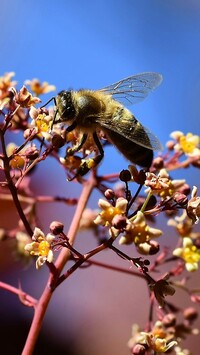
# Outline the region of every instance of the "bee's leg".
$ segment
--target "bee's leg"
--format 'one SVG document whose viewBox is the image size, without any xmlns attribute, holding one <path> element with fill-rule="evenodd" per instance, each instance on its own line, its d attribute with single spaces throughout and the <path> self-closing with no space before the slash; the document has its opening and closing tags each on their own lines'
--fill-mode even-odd
<svg viewBox="0 0 200 355">
<path fill-rule="evenodd" d="M 100 163 L 101 159 L 102 160 L 104 156 L 104 151 L 101 143 L 100 142 L 96 132 L 93 133 L 93 138 L 96 145 L 98 149 L 100 154 L 93 159 L 96 164 L 95 166 Z"/>
<path fill-rule="evenodd" d="M 72 147 L 67 150 L 67 156 L 69 155 L 73 155 L 73 154 L 81 149 L 85 142 L 86 142 L 87 138 L 88 135 L 85 132 L 82 136 L 80 141 Z"/>
<path fill-rule="evenodd" d="M 78 176 L 83 176 L 93 168 L 95 168 L 100 162 L 103 159 L 104 155 L 104 151 L 102 146 L 100 142 L 96 133 L 95 131 L 93 134 L 93 138 L 96 145 L 98 149 L 100 154 L 93 158 L 82 160 L 82 162 L 78 169 L 76 175 L 72 178 L 68 180 L 70 181 L 77 177 Z M 86 137 L 87 139 L 87 134 Z M 81 141 L 82 143 L 82 140 Z"/>
</svg>

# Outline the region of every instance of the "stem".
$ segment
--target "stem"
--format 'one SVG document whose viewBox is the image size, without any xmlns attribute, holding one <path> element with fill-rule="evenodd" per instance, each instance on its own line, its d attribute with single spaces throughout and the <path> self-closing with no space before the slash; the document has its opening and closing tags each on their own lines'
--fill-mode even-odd
<svg viewBox="0 0 200 355">
<path fill-rule="evenodd" d="M 35 311 L 31 327 L 24 348 L 22 352 L 22 355 L 29 355 L 33 354 L 34 348 L 41 329 L 42 323 L 48 304 L 50 301 L 52 295 L 52 291 L 50 287 L 46 287 L 36 307 L 35 306 Z"/>
<path fill-rule="evenodd" d="M 33 235 L 33 232 L 27 219 L 24 213 L 19 200 L 18 197 L 17 190 L 14 184 L 13 183 L 10 173 L 10 169 L 8 156 L 7 155 L 4 137 L 3 133 L 0 129 L 1 143 L 2 141 L 2 148 L 4 156 L 4 169 L 5 175 L 7 182 L 7 184 L 12 196 L 14 204 L 15 204 L 16 208 L 21 219 L 28 234 L 31 236 Z"/>
<path fill-rule="evenodd" d="M 83 212 L 85 208 L 91 193 L 96 184 L 96 181 L 91 174 L 90 178 L 89 180 L 84 182 L 84 185 L 79 201 L 71 224 L 67 235 L 69 240 L 70 244 L 73 245 L 79 226 L 80 220 Z M 58 274 L 60 274 L 67 261 L 69 260 L 70 256 L 70 250 L 63 248 L 59 255 L 58 259 L 56 260 L 56 264 L 55 264 L 58 271 Z"/>
<path fill-rule="evenodd" d="M 46 311 L 48 305 L 51 299 L 54 289 L 57 284 L 58 278 L 63 268 L 69 259 L 70 257 L 70 250 L 63 248 L 55 264 L 57 273 L 51 273 L 49 279 L 45 288 L 40 298 L 36 307 L 31 327 L 23 350 L 22 355 L 32 355 L 37 339 L 39 335 L 42 324 Z M 92 175 L 91 175 L 89 180 L 85 182 L 83 188 L 73 219 L 68 232 L 68 236 L 70 244 L 73 244 L 79 227 L 80 219 L 85 208 L 91 193 L 93 189 L 96 184 L 96 181 Z M 77 264 L 76 268 L 79 266 Z"/>
</svg>

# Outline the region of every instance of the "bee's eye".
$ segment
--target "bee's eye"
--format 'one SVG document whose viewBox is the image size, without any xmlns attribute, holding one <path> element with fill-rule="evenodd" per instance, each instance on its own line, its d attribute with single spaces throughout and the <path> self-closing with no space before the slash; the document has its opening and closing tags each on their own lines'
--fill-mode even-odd
<svg viewBox="0 0 200 355">
<path fill-rule="evenodd" d="M 75 113 L 75 109 L 73 104 L 72 99 L 71 91 L 66 91 L 64 90 L 60 92 L 57 97 L 57 105 L 59 109 L 61 115 L 63 119 L 70 119 L 74 117 Z"/>
</svg>

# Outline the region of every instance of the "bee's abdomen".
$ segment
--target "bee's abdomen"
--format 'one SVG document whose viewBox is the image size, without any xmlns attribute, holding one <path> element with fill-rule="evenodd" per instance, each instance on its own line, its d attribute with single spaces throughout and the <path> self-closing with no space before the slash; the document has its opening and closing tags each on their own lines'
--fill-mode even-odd
<svg viewBox="0 0 200 355">
<path fill-rule="evenodd" d="M 139 145 L 133 142 L 119 134 L 115 132 L 106 129 L 107 134 L 111 141 L 126 158 L 131 162 L 140 166 L 148 168 L 151 166 L 153 158 L 153 152 L 152 150 Z"/>
</svg>

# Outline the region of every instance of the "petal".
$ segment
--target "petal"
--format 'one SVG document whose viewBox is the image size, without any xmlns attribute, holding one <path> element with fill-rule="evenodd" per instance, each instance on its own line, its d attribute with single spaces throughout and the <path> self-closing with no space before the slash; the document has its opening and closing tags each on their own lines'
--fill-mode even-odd
<svg viewBox="0 0 200 355">
<path fill-rule="evenodd" d="M 119 209 L 122 213 L 125 213 L 126 211 L 126 209 L 128 201 L 126 199 L 122 198 L 118 198 L 116 202 L 116 206 L 115 207 Z"/>
<path fill-rule="evenodd" d="M 50 263 L 52 263 L 54 258 L 53 251 L 51 250 L 49 250 L 47 257 L 47 259 L 46 260 Z"/>
<path fill-rule="evenodd" d="M 43 232 L 42 232 L 40 228 L 36 227 L 35 226 L 34 232 L 32 238 L 33 240 L 37 240 L 40 236 L 41 237 L 45 238 L 45 236 Z"/>
<path fill-rule="evenodd" d="M 54 241 L 52 240 L 55 240 L 56 237 L 54 237 L 56 236 L 50 233 L 49 232 L 46 236 L 46 238 L 45 238 L 48 243 L 50 244 Z"/>
<path fill-rule="evenodd" d="M 98 204 L 99 207 L 104 210 L 110 207 L 111 207 L 111 205 L 108 201 L 101 199 L 99 199 Z"/>
<path fill-rule="evenodd" d="M 43 266 L 47 259 L 46 256 L 39 256 L 36 261 L 36 269 L 38 269 L 42 266 Z"/>
<path fill-rule="evenodd" d="M 183 240 L 183 248 L 191 247 L 193 244 L 192 240 L 188 237 L 184 237 Z"/>
<path fill-rule="evenodd" d="M 183 248 L 178 248 L 174 250 L 173 253 L 174 256 L 181 257 L 183 252 Z"/>
<path fill-rule="evenodd" d="M 192 272 L 197 270 L 198 268 L 198 263 L 186 263 L 185 266 L 187 270 L 187 271 Z"/>
</svg>

